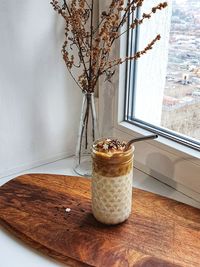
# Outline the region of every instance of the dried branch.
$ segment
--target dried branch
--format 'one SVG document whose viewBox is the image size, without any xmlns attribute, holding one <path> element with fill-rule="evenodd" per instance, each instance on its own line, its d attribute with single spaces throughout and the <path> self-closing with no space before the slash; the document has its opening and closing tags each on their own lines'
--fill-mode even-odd
<svg viewBox="0 0 200 267">
<path fill-rule="evenodd" d="M 142 56 L 142 55 L 146 54 L 148 50 L 151 50 L 156 42 L 161 39 L 161 37 L 159 33 L 144 49 L 135 53 L 134 55 L 126 57 L 123 59 L 120 58 L 112 60 L 107 63 L 108 67 L 105 68 L 102 74 L 105 73 L 112 68 L 118 65 L 128 61 L 131 60 L 136 60 Z"/>
<path fill-rule="evenodd" d="M 111 0 L 107 10 L 102 12 L 100 21 L 98 25 L 95 29 L 93 28 L 94 10 L 94 0 L 72 0 L 69 2 L 63 0 L 63 6 L 58 5 L 58 0 L 52 0 L 51 3 L 55 11 L 65 19 L 65 40 L 62 49 L 62 55 L 68 70 L 73 79 L 82 91 L 93 92 L 100 76 L 104 74 L 107 77 L 104 79 L 110 81 L 116 71 L 113 68 L 129 60 L 136 60 L 143 55 L 149 50 L 153 48 L 154 44 L 160 39 L 160 35 L 158 35 L 142 50 L 137 52 L 133 55 L 122 59 L 120 58 L 110 60 L 111 51 L 114 42 L 129 30 L 133 30 L 143 23 L 145 19 L 149 19 L 159 10 L 161 10 L 167 6 L 166 2 L 161 3 L 156 6 L 152 7 L 150 13 L 143 13 L 140 19 L 136 18 L 132 21 L 126 30 L 120 33 L 120 30 L 127 21 L 129 16 L 133 17 L 135 10 L 143 5 L 144 0 L 129 0 L 125 5 L 123 0 Z M 82 72 L 81 74 L 73 75 L 73 68 L 80 68 Z M 77 52 L 77 56 L 73 55 Z"/>
<path fill-rule="evenodd" d="M 139 19 L 135 18 L 133 23 L 130 24 L 129 28 L 124 31 L 117 36 L 113 39 L 112 43 L 117 39 L 122 36 L 122 35 L 126 33 L 131 29 L 135 29 L 138 25 L 142 24 L 145 19 L 150 19 L 153 13 L 155 14 L 157 10 L 160 10 L 166 7 L 167 5 L 167 4 L 165 1 L 164 3 L 160 3 L 160 4 L 152 8 L 152 11 L 148 13 L 143 13 L 142 15 L 142 19 Z"/>
<path fill-rule="evenodd" d="M 90 92 L 91 88 L 91 81 L 93 73 L 92 70 L 92 55 L 91 51 L 92 53 L 93 43 L 93 11 L 94 7 L 93 2 L 95 0 L 92 0 L 91 7 L 91 14 L 90 29 L 90 52 L 89 67 L 89 87 L 88 89 Z"/>
</svg>

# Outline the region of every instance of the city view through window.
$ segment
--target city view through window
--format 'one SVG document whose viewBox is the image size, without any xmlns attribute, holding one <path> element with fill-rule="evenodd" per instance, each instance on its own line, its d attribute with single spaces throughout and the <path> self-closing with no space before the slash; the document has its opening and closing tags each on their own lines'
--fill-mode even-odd
<svg viewBox="0 0 200 267">
<path fill-rule="evenodd" d="M 173 0 L 172 17 L 171 24 L 167 74 L 163 102 L 161 125 L 166 128 L 195 139 L 200 140 L 200 0 Z"/>
</svg>

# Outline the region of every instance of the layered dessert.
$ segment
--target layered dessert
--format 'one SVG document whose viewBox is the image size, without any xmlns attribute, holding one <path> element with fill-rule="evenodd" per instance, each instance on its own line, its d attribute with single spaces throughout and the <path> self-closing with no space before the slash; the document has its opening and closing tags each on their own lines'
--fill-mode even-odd
<svg viewBox="0 0 200 267">
<path fill-rule="evenodd" d="M 133 159 L 133 153 L 134 149 L 131 145 L 126 151 L 126 142 L 115 139 L 109 138 L 97 140 L 93 145 L 92 150 L 93 167 L 92 182 L 92 207 L 93 213 L 96 219 L 101 222 L 107 224 L 117 224 L 122 222 L 126 220 L 129 216 L 131 212 L 132 200 L 132 181 Z"/>
</svg>

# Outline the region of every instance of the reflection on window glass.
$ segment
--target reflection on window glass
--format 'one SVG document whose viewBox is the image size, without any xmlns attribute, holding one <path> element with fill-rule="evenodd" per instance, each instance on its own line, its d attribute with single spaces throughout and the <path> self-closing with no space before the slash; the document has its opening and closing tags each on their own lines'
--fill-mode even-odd
<svg viewBox="0 0 200 267">
<path fill-rule="evenodd" d="M 161 126 L 196 139 L 200 141 L 200 0 L 173 0 L 172 14 L 168 60 L 166 83 L 163 100 Z"/>
</svg>

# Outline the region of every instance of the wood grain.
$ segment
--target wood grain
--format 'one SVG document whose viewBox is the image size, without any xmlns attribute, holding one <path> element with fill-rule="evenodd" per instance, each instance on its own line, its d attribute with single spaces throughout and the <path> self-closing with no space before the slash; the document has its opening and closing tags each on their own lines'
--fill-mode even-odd
<svg viewBox="0 0 200 267">
<path fill-rule="evenodd" d="M 137 189 L 133 189 L 133 208 L 131 216 L 126 222 L 116 226 L 106 226 L 96 221 L 91 212 L 90 180 L 78 177 L 44 174 L 27 174 L 19 177 L 12 180 L 0 187 L 0 224 L 29 245 L 34 248 L 52 257 L 73 267 L 86 266 L 119 267 L 131 266 L 138 267 L 173 267 L 177 266 L 190 267 L 200 267 L 200 211 L 197 209 L 170 199 L 151 193 Z M 70 208 L 71 212 L 66 212 L 66 208 Z"/>
</svg>

